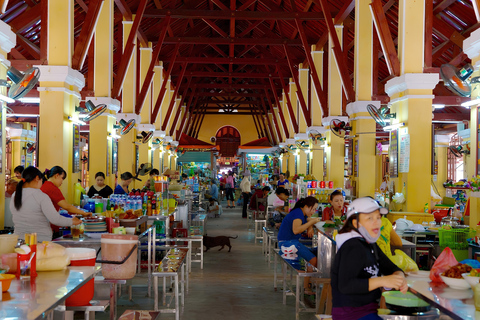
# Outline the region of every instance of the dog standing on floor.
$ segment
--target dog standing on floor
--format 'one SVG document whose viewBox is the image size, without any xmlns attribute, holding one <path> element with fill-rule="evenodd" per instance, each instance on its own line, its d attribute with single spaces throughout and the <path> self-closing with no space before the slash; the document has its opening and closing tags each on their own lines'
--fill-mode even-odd
<svg viewBox="0 0 480 320">
<path fill-rule="evenodd" d="M 229 248 L 228 252 L 232 251 L 231 250 L 230 238 L 234 239 L 238 238 L 238 236 L 234 237 L 220 236 L 212 237 L 208 236 L 204 236 L 203 239 L 203 244 L 206 248 L 205 252 L 209 250 L 212 247 L 221 246 L 221 247 L 218 251 L 222 250 L 225 246 L 228 246 Z"/>
</svg>

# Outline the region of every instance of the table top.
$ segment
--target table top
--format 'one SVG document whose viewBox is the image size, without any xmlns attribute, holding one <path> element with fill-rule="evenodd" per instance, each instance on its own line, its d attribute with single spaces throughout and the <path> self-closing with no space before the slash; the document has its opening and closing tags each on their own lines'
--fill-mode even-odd
<svg viewBox="0 0 480 320">
<path fill-rule="evenodd" d="M 53 240 L 54 243 L 61 245 L 65 247 L 78 247 L 93 248 L 97 249 L 100 248 L 101 244 L 101 238 L 93 238 L 87 237 L 76 239 L 74 239 L 70 237 L 64 238 L 65 237 L 61 237 Z"/>
<path fill-rule="evenodd" d="M 3 319 L 7 318 L 13 320 L 37 319 L 42 318 L 44 313 L 54 308 L 61 303 L 86 282 L 93 278 L 96 272 L 100 271 L 100 267 L 69 267 L 63 271 L 43 272 L 38 272 L 38 276 L 33 280 L 25 281 L 13 279 L 9 290 L 2 295 L 2 301 L 0 301 L 0 318 Z"/>
<path fill-rule="evenodd" d="M 467 320 L 480 319 L 480 312 L 475 310 L 473 292 L 471 289 L 463 290 L 452 289 L 443 283 L 439 284 L 430 282 L 428 279 L 418 278 L 413 278 L 409 276 L 407 280 L 409 286 L 409 290 L 438 309 L 443 313 L 448 315 L 454 319 L 465 319 Z"/>
<path fill-rule="evenodd" d="M 162 260 L 159 265 L 157 271 L 152 273 L 153 276 L 166 275 L 173 275 L 177 273 L 180 269 L 185 260 L 188 252 L 188 248 L 171 248 Z"/>
</svg>

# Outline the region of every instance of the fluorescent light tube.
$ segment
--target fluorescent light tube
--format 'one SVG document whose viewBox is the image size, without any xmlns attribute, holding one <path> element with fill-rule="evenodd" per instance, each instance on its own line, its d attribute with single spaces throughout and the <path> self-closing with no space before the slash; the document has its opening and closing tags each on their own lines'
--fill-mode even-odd
<svg viewBox="0 0 480 320">
<path fill-rule="evenodd" d="M 8 97 L 2 94 L 0 94 L 0 100 L 8 103 L 14 103 L 15 101 L 15 100 Z"/>
<path fill-rule="evenodd" d="M 399 128 L 406 125 L 404 124 L 406 123 L 402 122 L 400 123 L 393 124 L 383 127 L 384 132 L 385 131 L 391 131 L 395 129 Z"/>
<path fill-rule="evenodd" d="M 68 119 L 72 122 L 79 125 L 85 125 L 87 124 L 83 121 L 76 119 L 72 118 L 72 116 L 69 116 Z"/>
<path fill-rule="evenodd" d="M 24 98 L 20 98 L 19 101 L 21 101 L 23 103 L 34 103 L 39 104 L 40 102 L 40 98 L 38 97 L 22 97 Z"/>
<path fill-rule="evenodd" d="M 432 104 L 432 107 L 436 109 L 441 109 L 445 107 L 445 104 Z"/>
<path fill-rule="evenodd" d="M 28 118 L 26 117 L 31 118 L 35 118 L 40 116 L 37 114 L 8 114 L 7 112 L 6 116 L 9 117 L 17 117 Z"/>
<path fill-rule="evenodd" d="M 480 104 L 480 99 L 477 98 L 478 99 L 471 100 L 463 103 L 460 105 L 467 108 L 471 106 Z"/>
</svg>

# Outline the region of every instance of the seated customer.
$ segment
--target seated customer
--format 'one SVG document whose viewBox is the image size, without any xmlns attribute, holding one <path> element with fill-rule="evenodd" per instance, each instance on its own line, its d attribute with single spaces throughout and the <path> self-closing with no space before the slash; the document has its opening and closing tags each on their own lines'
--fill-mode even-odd
<svg viewBox="0 0 480 320">
<path fill-rule="evenodd" d="M 287 201 L 289 196 L 289 192 L 288 190 L 283 188 L 284 187 L 280 187 L 275 190 L 275 192 L 276 198 L 274 199 L 273 204 L 274 209 L 273 216 L 273 217 L 269 219 L 269 222 L 272 227 L 274 226 L 278 229 L 280 227 L 281 223 L 284 218 L 288 213 L 288 206 L 285 206 L 285 201 Z"/>
<path fill-rule="evenodd" d="M 110 186 L 106 185 L 105 182 L 105 176 L 103 172 L 97 172 L 95 176 L 95 184 L 90 187 L 87 194 L 88 197 L 91 198 L 97 194 L 103 198 L 109 198 L 110 195 L 114 193 Z"/>
<path fill-rule="evenodd" d="M 217 201 L 212 197 L 209 199 L 209 203 L 208 212 L 209 212 L 213 213 L 215 217 L 219 217 L 221 213 L 221 205 L 219 205 Z"/>
<path fill-rule="evenodd" d="M 261 189 L 257 189 L 253 195 L 250 200 L 249 209 L 252 210 L 256 210 L 256 202 L 257 198 L 266 198 L 271 189 L 267 185 L 260 190 Z M 260 204 L 259 208 L 259 211 L 264 211 L 265 209 L 266 208 L 262 205 L 264 204 Z"/>
<path fill-rule="evenodd" d="M 334 223 L 335 218 L 345 220 L 347 210 L 347 206 L 345 204 L 343 193 L 339 190 L 334 190 L 330 195 L 328 200 L 330 204 L 330 207 L 326 207 L 323 211 L 322 218 L 323 221 L 328 221 L 328 223 Z"/>
<path fill-rule="evenodd" d="M 129 194 L 129 190 L 128 187 L 133 180 L 134 176 L 129 172 L 125 172 L 121 174 L 120 178 L 121 180 L 119 184 L 115 187 L 114 194 Z"/>
</svg>

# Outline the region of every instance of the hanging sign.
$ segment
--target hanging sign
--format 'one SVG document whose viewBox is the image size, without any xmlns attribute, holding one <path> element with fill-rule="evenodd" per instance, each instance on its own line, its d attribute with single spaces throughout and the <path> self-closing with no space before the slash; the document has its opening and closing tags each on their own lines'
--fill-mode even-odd
<svg viewBox="0 0 480 320">
<path fill-rule="evenodd" d="M 359 167 L 358 169 L 359 161 L 359 142 L 358 138 L 353 140 L 354 144 L 354 152 L 353 150 L 354 156 L 354 168 L 353 166 L 354 176 L 357 177 L 358 177 Z"/>
<path fill-rule="evenodd" d="M 389 156 L 390 178 L 394 178 L 398 177 L 398 131 L 393 129 L 390 133 L 390 139 Z"/>
<path fill-rule="evenodd" d="M 347 174 L 348 176 L 352 176 L 353 174 L 353 139 L 349 139 L 348 141 L 347 154 Z"/>
<path fill-rule="evenodd" d="M 80 126 L 76 124 L 73 124 L 73 173 L 81 172 L 80 171 L 80 133 L 79 128 L 80 130 Z"/>
<path fill-rule="evenodd" d="M 118 151 L 118 141 L 114 139 L 112 141 L 112 174 L 117 174 L 118 168 L 118 155 L 117 157 Z"/>
<path fill-rule="evenodd" d="M 410 147 L 410 136 L 408 134 L 400 136 L 399 147 L 399 154 L 398 165 L 399 169 L 398 169 L 400 173 L 407 173 L 409 170 Z"/>
</svg>

